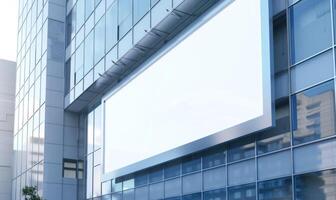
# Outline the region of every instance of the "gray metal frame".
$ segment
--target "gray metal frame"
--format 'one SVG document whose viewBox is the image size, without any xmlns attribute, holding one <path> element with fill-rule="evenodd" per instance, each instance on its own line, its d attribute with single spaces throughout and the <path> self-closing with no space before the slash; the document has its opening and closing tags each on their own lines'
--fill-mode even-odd
<svg viewBox="0 0 336 200">
<path fill-rule="evenodd" d="M 197 152 L 221 143 L 225 142 L 271 127 L 275 124 L 273 117 L 274 112 L 273 91 L 273 79 L 272 75 L 273 69 L 272 54 L 272 32 L 272 11 L 271 0 L 267 1 L 261 1 L 262 37 L 263 89 L 263 115 L 256 118 L 206 137 L 184 145 L 136 163 L 111 172 L 105 172 L 105 166 L 103 169 L 102 181 L 108 180 L 135 172 L 156 165 L 193 153 Z M 204 15 L 200 17 L 189 27 L 188 27 L 166 45 L 143 64 L 134 72 L 103 97 L 102 102 L 103 106 L 102 111 L 103 118 L 102 122 L 103 132 L 103 167 L 104 165 L 104 156 L 105 135 L 105 101 L 109 98 L 123 87 L 130 81 L 153 64 L 154 62 L 200 27 L 228 5 L 234 1 L 232 0 L 221 0 L 218 5 L 211 9 Z"/>
</svg>

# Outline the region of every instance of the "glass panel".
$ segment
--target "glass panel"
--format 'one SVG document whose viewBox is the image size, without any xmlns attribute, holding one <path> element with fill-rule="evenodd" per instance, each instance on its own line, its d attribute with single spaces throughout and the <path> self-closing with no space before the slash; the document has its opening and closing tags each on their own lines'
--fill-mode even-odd
<svg viewBox="0 0 336 200">
<path fill-rule="evenodd" d="M 99 166 L 94 167 L 93 186 L 93 197 L 97 197 L 101 195 L 101 165 L 97 165 Z"/>
<path fill-rule="evenodd" d="M 255 156 L 255 143 L 250 141 L 245 142 L 244 140 L 244 143 L 237 143 L 230 146 L 228 152 L 228 161 L 231 162 L 237 161 L 243 159 L 250 158 Z"/>
<path fill-rule="evenodd" d="M 112 192 L 118 192 L 122 191 L 122 182 L 119 182 L 118 180 L 118 182 L 114 180 L 112 180 Z"/>
<path fill-rule="evenodd" d="M 226 200 L 226 188 L 222 189 L 221 189 L 205 192 L 204 193 L 204 200 Z"/>
<path fill-rule="evenodd" d="M 172 163 L 170 164 L 164 168 L 164 178 L 166 179 L 176 177 L 180 175 L 181 173 L 181 164 L 179 163 Z"/>
<path fill-rule="evenodd" d="M 291 152 L 289 151 L 284 151 L 286 152 L 281 152 L 274 154 L 272 154 L 258 158 L 258 175 L 259 180 L 264 180 L 274 178 L 278 178 L 278 177 L 291 175 L 292 171 Z"/>
<path fill-rule="evenodd" d="M 148 178 L 147 174 L 139 174 L 137 175 L 136 175 L 134 179 L 135 185 L 135 187 L 146 185 L 148 182 Z"/>
<path fill-rule="evenodd" d="M 150 7 L 150 0 L 134 0 L 134 23 L 136 23 L 149 11 Z"/>
<path fill-rule="evenodd" d="M 150 30 L 150 15 L 149 13 L 139 21 L 134 27 L 134 44 L 138 43 L 143 37 L 147 34 L 145 30 Z"/>
<path fill-rule="evenodd" d="M 329 140 L 327 141 L 321 142 L 314 144 L 309 145 L 294 149 L 294 169 L 296 173 L 300 173 L 304 172 L 315 171 L 332 168 L 336 167 L 336 140 Z"/>
<path fill-rule="evenodd" d="M 83 0 L 77 0 L 77 4 L 76 8 L 77 6 L 76 15 L 76 31 L 78 31 L 82 25 L 83 25 L 85 20 L 84 21 L 85 17 L 85 1 Z"/>
<path fill-rule="evenodd" d="M 89 153 L 93 152 L 93 148 L 94 126 L 93 119 L 94 121 L 93 116 L 94 112 L 90 112 L 92 113 L 89 113 L 87 120 L 88 120 L 87 123 L 87 153 Z"/>
<path fill-rule="evenodd" d="M 64 176 L 62 177 L 67 178 L 76 179 L 76 170 L 64 169 L 63 174 L 64 172 Z"/>
<path fill-rule="evenodd" d="M 329 136 L 335 134 L 335 104 L 334 87 L 334 83 L 331 81 L 313 88 L 297 94 L 292 97 L 293 114 L 293 126 L 294 144 L 298 144 L 307 142 Z"/>
<path fill-rule="evenodd" d="M 99 106 L 95 109 L 94 114 L 95 114 L 94 117 L 94 149 L 96 150 L 101 148 L 102 137 L 101 134 L 101 127 L 102 123 L 101 119 L 102 115 L 101 110 L 101 106 Z"/>
<path fill-rule="evenodd" d="M 93 30 L 87 37 L 85 40 L 85 59 L 84 74 L 86 74 L 91 70 L 93 66 L 94 48 L 94 37 Z"/>
<path fill-rule="evenodd" d="M 132 25 L 132 0 L 121 0 L 123 1 L 119 1 L 119 38 L 121 38 L 131 29 Z"/>
<path fill-rule="evenodd" d="M 201 193 L 195 193 L 197 194 L 184 195 L 182 198 L 182 200 L 201 200 Z"/>
<path fill-rule="evenodd" d="M 106 15 L 106 51 L 108 51 L 117 43 L 118 39 L 118 20 L 117 5 L 117 1 L 116 1 L 107 12 Z"/>
<path fill-rule="evenodd" d="M 85 0 L 85 13 L 86 19 L 90 16 L 94 9 L 94 0 Z"/>
<path fill-rule="evenodd" d="M 102 195 L 109 194 L 111 193 L 111 181 L 105 181 L 107 182 L 103 182 L 102 185 Z"/>
<path fill-rule="evenodd" d="M 93 192 L 92 184 L 93 180 L 93 165 L 92 167 L 93 161 L 92 154 L 91 154 L 87 156 L 87 164 L 86 173 L 87 171 L 86 176 L 86 196 L 87 198 L 91 198 L 93 196 L 92 192 Z"/>
<path fill-rule="evenodd" d="M 333 77 L 334 72 L 333 57 L 331 49 L 330 51 L 325 52 L 296 66 L 291 69 L 291 89 L 293 93 L 324 81 L 329 79 Z"/>
<path fill-rule="evenodd" d="M 140 188 L 136 188 L 135 191 L 135 200 L 147 200 L 148 198 L 148 187 L 142 187 Z"/>
<path fill-rule="evenodd" d="M 259 183 L 259 192 L 258 190 L 259 196 L 259 200 L 292 200 L 292 183 L 291 178 L 286 178 L 284 179 L 280 179 L 262 182 Z"/>
<path fill-rule="evenodd" d="M 158 200 L 163 198 L 164 196 L 164 185 L 161 181 L 161 183 L 153 184 L 149 186 L 149 194 L 150 200 Z"/>
<path fill-rule="evenodd" d="M 123 190 L 126 190 L 134 188 L 134 179 L 130 179 L 128 180 L 124 180 L 123 183 Z"/>
<path fill-rule="evenodd" d="M 202 175 L 201 173 L 198 173 L 194 174 L 186 176 L 183 177 L 182 185 L 183 189 L 182 187 L 183 194 L 189 194 L 193 193 L 200 192 L 202 188 Z"/>
<path fill-rule="evenodd" d="M 154 27 L 167 16 L 170 11 L 171 11 L 172 7 L 172 0 L 160 0 L 152 9 L 152 13 L 151 17 L 152 21 L 152 27 Z"/>
<path fill-rule="evenodd" d="M 292 64 L 297 62 L 321 51 L 331 46 L 332 40 L 331 27 L 330 0 L 303 0 L 290 8 L 291 35 L 292 43 L 291 41 L 292 53 Z"/>
<path fill-rule="evenodd" d="M 256 179 L 256 171 L 255 160 L 253 159 L 251 160 L 245 161 L 229 165 L 228 170 L 228 177 L 229 185 L 235 185 L 249 183 L 254 182 Z"/>
<path fill-rule="evenodd" d="M 166 181 L 164 185 L 165 189 L 165 195 L 166 199 L 168 197 L 173 197 L 180 196 L 182 192 L 181 190 L 182 188 L 181 183 L 181 179 L 179 178 L 175 178 L 177 179 L 174 179 Z"/>
<path fill-rule="evenodd" d="M 122 193 L 120 192 L 121 193 L 116 193 L 112 194 L 112 200 L 122 200 Z"/>
<path fill-rule="evenodd" d="M 251 184 L 247 185 L 239 186 L 229 188 L 228 191 L 228 199 L 231 200 L 255 200 L 256 198 L 256 191 L 255 184 Z"/>
<path fill-rule="evenodd" d="M 163 170 L 158 170 L 151 172 L 149 175 L 149 183 L 157 182 L 163 180 Z"/>
<path fill-rule="evenodd" d="M 223 147 L 219 150 L 208 152 L 208 155 L 204 156 L 202 162 L 203 160 L 203 169 L 214 167 L 220 165 L 222 165 L 226 163 L 226 150 L 223 150 Z"/>
<path fill-rule="evenodd" d="M 105 17 L 103 17 L 97 24 L 95 28 L 95 44 L 94 42 L 95 49 L 94 53 L 95 57 L 95 63 L 99 63 L 97 62 L 104 56 L 105 52 Z"/>
<path fill-rule="evenodd" d="M 296 177 L 295 180 L 295 198 L 298 200 L 315 200 L 319 199 L 324 200 L 329 200 L 336 199 L 336 170 L 330 170 L 326 171 L 315 173 L 301 175 Z"/>
<path fill-rule="evenodd" d="M 132 189 L 130 190 L 124 191 L 123 194 L 123 200 L 134 200 L 134 190 Z"/>
<path fill-rule="evenodd" d="M 77 84 L 83 77 L 84 61 L 84 46 L 82 43 L 78 49 L 77 48 L 76 55 L 76 63 L 75 61 L 76 67 L 76 77 L 75 79 Z"/>
<path fill-rule="evenodd" d="M 221 188 L 224 188 L 226 185 L 226 179 L 227 181 L 226 172 L 226 167 L 221 167 L 217 168 L 205 171 L 203 175 L 203 186 L 205 191 L 210 190 Z"/>
<path fill-rule="evenodd" d="M 195 159 L 191 159 L 183 162 L 182 165 L 182 174 L 185 174 L 201 170 L 201 158 L 197 158 Z"/>
</svg>

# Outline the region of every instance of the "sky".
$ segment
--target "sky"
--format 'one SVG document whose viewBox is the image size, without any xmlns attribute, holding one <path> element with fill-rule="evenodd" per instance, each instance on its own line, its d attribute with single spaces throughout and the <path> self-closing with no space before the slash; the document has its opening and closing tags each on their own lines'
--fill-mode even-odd
<svg viewBox="0 0 336 200">
<path fill-rule="evenodd" d="M 17 36 L 18 12 L 18 0 L 0 0 L 0 59 L 4 59 L 14 61 L 16 61 Z"/>
</svg>

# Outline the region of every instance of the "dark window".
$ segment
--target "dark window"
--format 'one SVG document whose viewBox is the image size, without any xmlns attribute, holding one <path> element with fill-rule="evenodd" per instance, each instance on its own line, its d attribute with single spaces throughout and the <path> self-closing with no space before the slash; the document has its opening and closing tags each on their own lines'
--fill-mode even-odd
<svg viewBox="0 0 336 200">
<path fill-rule="evenodd" d="M 208 154 L 203 157 L 203 167 L 204 169 L 213 167 L 227 163 L 226 162 L 226 153 L 223 147 L 219 147 L 219 148 L 208 152 L 206 153 Z"/>
<path fill-rule="evenodd" d="M 63 176 L 64 178 L 81 179 L 83 178 L 83 161 L 81 161 L 70 159 L 63 159 Z"/>
<path fill-rule="evenodd" d="M 250 158 L 255 156 L 255 142 L 252 140 L 251 139 L 241 142 L 235 143 L 229 146 L 228 155 L 228 161 L 231 162 L 232 162 L 244 159 Z"/>
<path fill-rule="evenodd" d="M 201 158 L 190 158 L 186 160 L 182 163 L 182 173 L 185 174 L 201 170 Z"/>
<path fill-rule="evenodd" d="M 181 173 L 181 164 L 179 163 L 171 163 L 167 165 L 164 169 L 164 178 L 166 179 L 176 177 L 180 175 Z"/>
<path fill-rule="evenodd" d="M 160 170 L 154 170 L 150 173 L 149 174 L 149 183 L 152 183 L 157 182 L 163 180 L 163 170 L 161 169 L 162 170 L 158 169 Z"/>
<path fill-rule="evenodd" d="M 182 198 L 182 200 L 201 200 L 201 193 L 194 193 L 196 194 L 184 195 Z"/>
</svg>

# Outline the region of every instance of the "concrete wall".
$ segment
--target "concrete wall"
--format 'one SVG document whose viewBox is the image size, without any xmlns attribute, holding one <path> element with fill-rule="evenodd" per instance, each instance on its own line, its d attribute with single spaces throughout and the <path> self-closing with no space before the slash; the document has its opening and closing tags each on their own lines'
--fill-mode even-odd
<svg viewBox="0 0 336 200">
<path fill-rule="evenodd" d="M 15 62 L 0 60 L 0 199 L 5 200 L 10 199 L 11 195 L 12 162 L 13 154 L 13 134 L 14 118 L 15 96 L 15 84 L 16 64 Z"/>
</svg>

